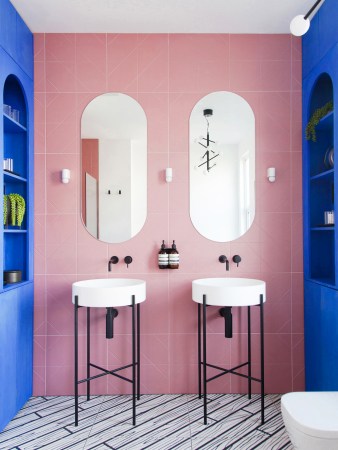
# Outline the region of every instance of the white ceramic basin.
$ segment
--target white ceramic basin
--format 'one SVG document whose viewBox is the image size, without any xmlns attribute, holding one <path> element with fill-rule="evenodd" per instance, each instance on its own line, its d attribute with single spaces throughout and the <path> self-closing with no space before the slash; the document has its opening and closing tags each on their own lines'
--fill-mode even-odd
<svg viewBox="0 0 338 450">
<path fill-rule="evenodd" d="M 257 279 L 237 278 L 205 278 L 192 281 L 192 299 L 198 303 L 203 303 L 203 295 L 206 295 L 206 301 L 208 305 L 221 306 L 243 306 L 256 305 L 260 303 L 260 295 L 263 294 L 263 303 L 266 299 L 266 286 L 265 282 Z"/>
<path fill-rule="evenodd" d="M 72 288 L 72 302 L 75 303 L 75 295 L 78 295 L 78 303 L 80 306 L 93 307 L 114 307 L 131 305 L 132 301 L 132 295 L 135 295 L 135 303 L 142 303 L 146 298 L 146 284 L 145 280 L 133 279 L 111 278 L 113 279 L 98 279 L 86 280 L 73 283 Z"/>
</svg>

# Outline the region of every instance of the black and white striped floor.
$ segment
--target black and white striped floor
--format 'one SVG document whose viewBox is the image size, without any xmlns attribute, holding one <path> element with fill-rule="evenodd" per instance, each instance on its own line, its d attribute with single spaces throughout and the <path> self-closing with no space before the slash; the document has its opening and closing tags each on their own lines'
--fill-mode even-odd
<svg viewBox="0 0 338 450">
<path fill-rule="evenodd" d="M 265 414 L 266 422 L 262 427 L 260 420 L 260 396 L 256 395 L 249 401 L 247 396 L 228 394 L 224 395 L 212 394 L 208 395 L 208 426 L 203 425 L 203 406 L 197 395 L 143 395 L 137 403 L 137 424 L 134 428 L 131 423 L 131 396 L 95 396 L 88 402 L 85 397 L 80 397 L 79 427 L 74 427 L 74 398 L 70 396 L 52 397 L 32 397 L 25 406 L 0 434 L 0 450 L 29 450 L 33 449 L 60 450 L 91 450 L 124 449 L 128 450 L 149 449 L 154 450 L 241 449 L 245 450 L 260 449 L 272 450 L 293 449 L 284 427 L 280 411 L 280 395 L 267 395 L 265 400 L 266 406 Z"/>
</svg>

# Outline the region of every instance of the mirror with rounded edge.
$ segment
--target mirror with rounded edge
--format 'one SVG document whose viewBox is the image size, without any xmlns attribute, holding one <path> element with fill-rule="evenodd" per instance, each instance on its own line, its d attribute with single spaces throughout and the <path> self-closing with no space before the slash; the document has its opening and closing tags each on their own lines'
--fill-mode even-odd
<svg viewBox="0 0 338 450">
<path fill-rule="evenodd" d="M 200 234 L 213 241 L 222 242 L 232 241 L 240 237 L 250 228 L 255 216 L 255 121 L 254 114 L 249 104 L 240 96 L 231 92 L 220 91 L 211 93 L 202 98 L 193 108 L 190 118 L 190 148 L 189 152 L 190 194 L 190 215 L 193 225 Z"/>
<path fill-rule="evenodd" d="M 143 109 L 136 100 L 127 95 L 119 93 L 106 93 L 95 98 L 87 105 L 82 115 L 81 127 L 81 214 L 83 222 L 88 232 L 97 239 L 110 243 L 117 243 L 126 241 L 136 235 L 142 228 L 145 222 L 147 213 L 147 120 Z"/>
</svg>

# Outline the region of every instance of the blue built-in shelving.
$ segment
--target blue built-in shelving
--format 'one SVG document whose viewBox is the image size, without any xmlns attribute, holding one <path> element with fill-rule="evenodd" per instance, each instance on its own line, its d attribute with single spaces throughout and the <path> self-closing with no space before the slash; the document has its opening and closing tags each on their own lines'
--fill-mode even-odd
<svg viewBox="0 0 338 450">
<path fill-rule="evenodd" d="M 303 199 L 304 221 L 304 293 L 305 325 L 305 362 L 306 390 L 338 390 L 338 235 L 337 231 L 338 211 L 338 162 L 331 168 L 327 157 L 329 149 L 338 149 L 338 33 L 335 21 L 338 16 L 338 2 L 334 0 L 326 0 L 312 20 L 310 29 L 303 39 L 303 121 L 304 129 L 314 111 L 329 102 L 333 101 L 333 110 L 321 119 L 316 128 L 317 139 L 314 143 L 303 138 Z M 334 210 L 335 223 L 327 226 L 324 222 L 324 212 Z"/>
<path fill-rule="evenodd" d="M 0 283 L 0 432 L 32 395 L 33 369 L 33 238 L 34 234 L 33 223 L 33 103 L 33 35 L 13 7 L 9 0 L 0 0 L 0 140 L 1 180 L 4 193 L 18 193 L 24 197 L 26 204 L 26 215 L 20 228 L 5 225 L 1 219 L 0 234 L 0 247 L 2 254 L 0 261 L 1 273 L 6 270 L 22 270 L 22 281 L 14 284 L 5 284 L 2 277 Z M 13 159 L 14 166 L 11 172 L 3 170 L 2 160 L 6 158 Z M 2 108 L 5 103 L 20 112 L 18 117 L 14 117 Z M 3 211 L 3 196 L 1 196 L 0 204 Z"/>
</svg>

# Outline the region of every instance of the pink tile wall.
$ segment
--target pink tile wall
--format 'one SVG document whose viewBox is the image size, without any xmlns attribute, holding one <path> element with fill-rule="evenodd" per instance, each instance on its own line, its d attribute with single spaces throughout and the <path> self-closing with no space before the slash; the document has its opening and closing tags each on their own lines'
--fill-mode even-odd
<svg viewBox="0 0 338 450">
<path fill-rule="evenodd" d="M 285 392 L 304 388 L 303 336 L 301 167 L 301 41 L 286 35 L 192 35 L 36 34 L 35 39 L 35 193 L 36 199 L 35 222 L 35 328 L 34 393 L 42 395 L 73 393 L 73 308 L 71 302 L 71 283 L 77 280 L 104 277 L 138 277 L 147 280 L 147 301 L 142 307 L 142 393 L 193 393 L 197 391 L 196 338 L 196 306 L 191 299 L 191 280 L 206 276 L 235 276 L 261 278 L 267 282 L 266 324 L 266 384 L 268 392 Z M 121 91 L 136 98 L 144 109 L 148 119 L 148 216 L 144 227 L 139 234 L 127 242 L 115 245 L 98 242 L 86 232 L 80 217 L 80 118 L 86 104 L 95 96 L 110 91 Z M 208 241 L 193 228 L 189 216 L 188 161 L 188 135 L 189 115 L 195 103 L 206 94 L 217 90 L 230 90 L 244 97 L 252 106 L 256 119 L 257 202 L 255 220 L 250 230 L 240 239 L 223 244 Z M 104 311 L 95 310 L 93 314 L 92 351 L 97 363 L 116 367 L 130 360 L 129 310 L 121 308 L 116 324 L 116 338 L 111 341 L 105 339 Z M 216 364 L 234 365 L 246 358 L 246 331 L 244 311 L 234 311 L 234 339 L 224 340 L 223 319 L 219 318 L 216 308 L 210 308 L 208 324 L 210 361 Z M 181 256 L 181 265 L 178 271 L 162 271 L 157 268 L 157 254 L 162 238 L 168 242 L 176 240 Z M 247 384 L 231 375 L 210 385 L 210 392 L 245 392 Z M 127 393 L 130 387 L 106 376 L 93 384 L 93 393 Z M 233 263 L 229 272 L 217 261 L 220 254 L 240 254 L 243 259 L 238 269 Z M 108 274 L 107 263 L 111 255 L 132 255 L 134 261 L 128 268 L 121 262 Z M 254 375 L 259 376 L 258 339 L 258 315 L 254 310 Z M 68 185 L 60 183 L 60 168 L 71 168 L 72 179 Z M 84 329 L 81 317 L 80 364 L 84 374 Z M 266 168 L 276 166 L 277 182 L 271 185 L 266 178 Z M 170 185 L 164 182 L 164 167 L 173 166 L 174 180 Z"/>
</svg>

